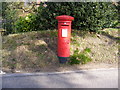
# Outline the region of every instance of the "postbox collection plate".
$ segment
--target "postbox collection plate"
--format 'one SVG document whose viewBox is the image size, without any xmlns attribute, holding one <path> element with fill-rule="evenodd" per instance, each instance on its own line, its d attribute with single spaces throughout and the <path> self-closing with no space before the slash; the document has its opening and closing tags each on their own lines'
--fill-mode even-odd
<svg viewBox="0 0 120 90">
<path fill-rule="evenodd" d="M 68 35 L 67 36 L 68 32 L 68 29 L 62 29 L 62 37 L 67 37 Z"/>
</svg>

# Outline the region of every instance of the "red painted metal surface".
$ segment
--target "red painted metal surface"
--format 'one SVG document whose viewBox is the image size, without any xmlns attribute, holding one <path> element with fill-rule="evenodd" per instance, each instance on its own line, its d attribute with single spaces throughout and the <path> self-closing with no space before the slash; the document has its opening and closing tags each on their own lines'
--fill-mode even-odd
<svg viewBox="0 0 120 90">
<path fill-rule="evenodd" d="M 71 23 L 73 19 L 74 21 L 74 17 L 73 17 L 66 15 L 60 15 L 62 16 L 57 16 L 56 18 L 58 21 L 58 43 L 57 52 L 59 53 L 57 53 L 59 57 L 69 57 L 70 55 L 70 44 L 71 30 Z"/>
</svg>

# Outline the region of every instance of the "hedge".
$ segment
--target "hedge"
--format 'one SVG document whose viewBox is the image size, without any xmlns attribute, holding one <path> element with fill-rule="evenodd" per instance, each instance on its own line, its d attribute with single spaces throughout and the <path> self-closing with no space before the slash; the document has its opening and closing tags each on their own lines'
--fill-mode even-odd
<svg viewBox="0 0 120 90">
<path fill-rule="evenodd" d="M 96 32 L 100 29 L 112 27 L 115 27 L 118 23 L 118 6 L 116 6 L 111 2 L 47 2 L 45 3 L 41 3 L 39 7 L 36 11 L 36 13 L 29 14 L 29 15 L 25 17 L 21 17 L 12 24 L 14 24 L 14 28 L 11 29 L 15 29 L 10 32 L 10 33 L 13 32 L 13 33 L 20 32 L 36 31 L 39 30 L 45 30 L 52 29 L 50 30 L 57 29 L 57 20 L 55 18 L 56 16 L 63 15 L 69 15 L 74 17 L 75 19 L 72 24 L 72 28 L 75 29 L 80 30 L 84 30 Z M 7 28 L 7 29 L 9 32 L 11 28 Z M 16 19 L 14 18 L 9 18 L 12 19 Z M 11 15 L 13 14 L 12 12 Z M 46 4 L 46 8 L 45 6 Z"/>
</svg>

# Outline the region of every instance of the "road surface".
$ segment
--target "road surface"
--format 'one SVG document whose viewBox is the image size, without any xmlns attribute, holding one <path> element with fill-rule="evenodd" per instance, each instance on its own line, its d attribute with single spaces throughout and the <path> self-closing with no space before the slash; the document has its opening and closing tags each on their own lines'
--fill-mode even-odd
<svg viewBox="0 0 120 90">
<path fill-rule="evenodd" d="M 118 69 L 100 69 L 98 70 L 86 70 L 74 71 L 58 73 L 41 73 L 33 74 L 35 73 L 29 74 L 31 73 L 25 74 L 7 74 L 2 76 L 2 88 L 118 88 Z"/>
</svg>

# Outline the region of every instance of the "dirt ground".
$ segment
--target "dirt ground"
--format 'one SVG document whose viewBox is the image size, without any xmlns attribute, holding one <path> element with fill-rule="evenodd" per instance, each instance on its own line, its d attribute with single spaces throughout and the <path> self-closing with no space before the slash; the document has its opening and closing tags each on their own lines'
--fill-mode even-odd
<svg viewBox="0 0 120 90">
<path fill-rule="evenodd" d="M 120 39 L 118 33 L 118 29 L 114 29 L 110 28 L 111 29 L 107 29 L 101 30 L 103 31 L 98 34 L 90 33 L 84 33 L 80 31 L 72 31 L 71 44 L 71 56 L 76 48 L 80 50 L 78 51 L 82 51 L 86 48 L 90 48 L 91 49 L 91 53 L 87 54 L 92 58 L 92 61 L 88 63 L 83 65 L 80 64 L 78 65 L 60 64 L 56 54 L 57 52 L 57 32 L 56 30 L 50 31 L 41 31 L 31 32 L 16 34 L 12 34 L 7 36 L 3 36 L 2 39 L 2 64 L 3 68 L 1 69 L 5 72 L 10 73 L 14 73 L 33 72 L 49 72 L 58 71 L 58 72 L 62 71 L 75 70 L 87 69 L 106 68 L 116 68 L 118 67 L 118 63 L 119 51 L 118 53 L 119 45 L 119 41 Z"/>
</svg>

